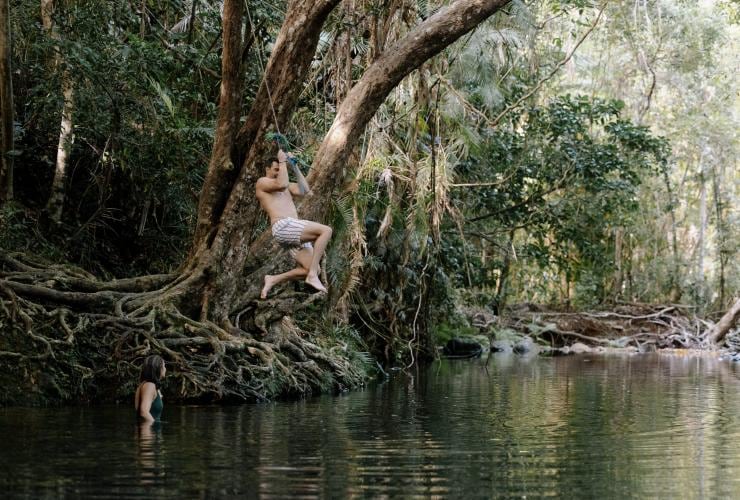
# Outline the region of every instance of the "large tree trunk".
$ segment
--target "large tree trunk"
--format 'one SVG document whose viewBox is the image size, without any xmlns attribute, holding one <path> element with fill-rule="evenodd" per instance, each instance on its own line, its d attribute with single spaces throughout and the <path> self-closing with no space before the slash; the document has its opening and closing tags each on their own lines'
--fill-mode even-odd
<svg viewBox="0 0 740 500">
<path fill-rule="evenodd" d="M 235 140 L 236 162 L 241 167 L 237 176 L 223 169 L 208 170 L 199 204 L 198 219 L 189 266 L 207 270 L 208 278 L 201 302 L 201 316 L 221 322 L 227 319 L 237 287 L 240 283 L 243 269 L 252 239 L 251 232 L 257 222 L 260 210 L 254 195 L 254 185 L 262 173 L 266 154 L 272 147 L 263 138 L 271 128 L 285 130 L 288 119 L 294 108 L 315 52 L 323 24 L 339 0 L 293 0 L 288 7 L 285 20 L 275 44 L 262 82 L 246 120 Z"/>
<path fill-rule="evenodd" d="M 458 0 L 428 18 L 376 59 L 367 69 L 360 80 L 354 85 L 338 110 L 333 123 L 315 156 L 309 179 L 313 193 L 305 198 L 301 208 L 301 218 L 323 222 L 331 205 L 326 202 L 335 196 L 337 191 L 351 172 L 346 163 L 349 156 L 364 128 L 388 95 L 403 79 L 427 60 L 440 52 L 507 4 L 511 0 Z M 230 274 L 232 286 L 231 297 L 238 293 L 253 290 L 256 284 L 274 265 L 269 258 L 269 238 L 264 234 L 252 248 L 251 258 L 256 262 L 268 262 L 264 266 L 250 269 L 246 279 L 237 280 L 244 264 L 225 268 Z M 243 234 L 232 235 L 232 243 L 225 248 L 238 249 L 245 243 Z M 256 177 L 235 189 L 249 190 L 250 196 Z M 243 264 L 247 260 L 247 251 L 230 250 L 234 254 L 239 253 Z M 245 217 L 237 217 L 237 221 L 245 221 Z M 229 304 L 234 307 L 241 304 Z M 237 199 L 232 193 L 232 200 Z"/>
<path fill-rule="evenodd" d="M 276 41 L 261 84 L 245 122 L 239 131 L 235 140 L 234 158 L 230 165 L 211 161 L 199 199 L 197 227 L 194 235 L 193 250 L 197 252 L 204 244 L 211 245 L 215 232 L 220 230 L 219 223 L 225 218 L 226 206 L 231 197 L 231 205 L 245 200 L 241 198 L 236 199 L 234 191 L 244 191 L 240 187 L 247 179 L 256 181 L 255 160 L 265 153 L 270 145 L 265 143 L 263 136 L 277 122 L 284 130 L 287 119 L 292 111 L 316 48 L 324 21 L 340 0 L 292 0 L 287 10 L 285 20 Z M 241 105 L 222 100 L 220 106 L 231 107 Z M 265 56 L 258 44 L 257 57 L 261 59 Z M 232 93 L 222 97 L 235 98 Z M 247 187 L 251 193 L 252 184 Z"/>
<path fill-rule="evenodd" d="M 61 71 L 63 103 L 59 137 L 56 157 L 55 172 L 47 205 L 47 210 L 52 221 L 60 222 L 65 198 L 65 190 L 69 155 L 74 139 L 74 129 L 73 116 L 75 104 L 74 99 L 74 86 L 70 71 L 65 67 Z M 43 26 L 49 36 L 58 42 L 61 38 L 53 22 L 52 16 L 54 8 L 54 0 L 41 0 L 41 13 Z M 54 66 L 58 68 L 63 62 L 62 57 L 58 51 L 54 58 Z"/>
<path fill-rule="evenodd" d="M 241 33 L 243 13 L 243 0 L 225 0 L 222 14 L 223 32 L 222 65 L 218 111 L 215 129 L 215 137 L 206 177 L 199 200 L 199 217 L 195 235 L 194 250 L 212 227 L 214 221 L 212 219 L 218 209 L 217 205 L 223 205 L 224 190 L 232 185 L 238 171 L 234 163 L 235 159 L 234 142 L 238 128 L 239 118 L 241 108 L 242 78 L 241 64 L 242 60 L 242 44 Z"/>
<path fill-rule="evenodd" d="M 344 164 L 366 125 L 391 91 L 410 73 L 420 67 L 422 63 L 440 52 L 507 4 L 511 0 L 458 0 L 438 11 L 411 31 L 407 35 L 385 51 L 365 72 L 360 80 L 353 87 L 339 109 L 332 125 L 316 154 L 309 179 L 313 193 L 303 205 L 303 216 L 312 220 L 323 220 L 329 205 L 326 201 L 332 198 L 337 188 L 343 183 L 348 170 Z"/>
<path fill-rule="evenodd" d="M 9 9 L 9 0 L 0 0 L 0 204 L 13 198 L 13 161 L 11 153 L 14 147 L 13 140 L 13 110 L 11 70 L 11 43 Z"/>
<path fill-rule="evenodd" d="M 263 236 L 256 247 L 250 245 L 251 235 L 248 230 L 254 227 L 259 214 L 259 208 L 253 194 L 253 187 L 260 174 L 257 165 L 269 147 L 262 138 L 276 118 L 279 124 L 284 124 L 293 108 L 318 40 L 322 24 L 337 1 L 291 2 L 265 74 L 264 79 L 249 115 L 237 138 L 237 152 L 246 151 L 239 176 L 232 184 L 225 208 L 219 213 L 218 206 L 225 193 L 220 181 L 227 177 L 216 173 L 207 177 L 203 192 L 209 201 L 201 201 L 192 264 L 198 259 L 207 261 L 208 281 L 202 304 L 203 315 L 219 322 L 226 320 L 230 311 L 242 304 L 235 304 L 235 297 L 244 290 L 254 288 L 266 269 L 245 276 L 244 269 L 249 253 L 259 261 L 265 260 L 268 238 Z M 507 4 L 511 0 L 458 0 L 427 19 L 381 55 L 366 71 L 358 83 L 354 85 L 338 110 L 334 121 L 315 157 L 310 178 L 313 192 L 303 203 L 301 217 L 323 222 L 330 204 L 325 202 L 331 199 L 349 171 L 345 163 L 366 125 L 390 92 L 407 75 Z"/>
<path fill-rule="evenodd" d="M 335 106 L 339 107 L 352 85 L 352 67 L 351 44 L 352 28 L 353 24 L 354 0 L 344 0 L 342 7 L 342 23 L 343 27 L 335 46 L 334 79 Z"/>
<path fill-rule="evenodd" d="M 73 121 L 74 103 L 74 89 L 70 73 L 66 68 L 62 74 L 63 105 L 56 159 L 55 173 L 52 184 L 49 198 L 46 207 L 51 220 L 58 223 L 61 219 L 65 199 L 67 174 L 69 155 L 74 139 Z"/>
</svg>

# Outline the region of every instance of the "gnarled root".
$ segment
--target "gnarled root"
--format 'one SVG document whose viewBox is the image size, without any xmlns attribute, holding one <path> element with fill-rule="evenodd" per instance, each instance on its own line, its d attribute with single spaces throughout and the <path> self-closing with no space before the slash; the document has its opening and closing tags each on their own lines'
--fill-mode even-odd
<svg viewBox="0 0 740 500">
<path fill-rule="evenodd" d="M 231 325 L 223 327 L 208 321 L 195 320 L 182 313 L 168 297 L 178 294 L 175 289 L 183 280 L 174 276 L 155 276 L 115 282 L 99 282 L 83 271 L 70 267 L 52 269 L 11 255 L 2 257 L 0 273 L 0 399 L 0 404 L 62 402 L 130 398 L 137 384 L 139 367 L 144 356 L 155 353 L 162 355 L 169 364 L 165 395 L 178 400 L 263 400 L 285 395 L 302 395 L 331 390 L 341 390 L 364 383 L 366 372 L 341 346 L 300 329 L 288 315 L 317 299 L 305 294 L 288 295 L 267 303 L 253 304 L 247 313 L 249 330 Z"/>
<path fill-rule="evenodd" d="M 571 344 L 575 342 L 584 342 L 589 345 L 620 348 L 631 346 L 639 349 L 682 348 L 700 349 L 711 347 L 706 335 L 712 324 L 688 313 L 682 306 L 666 305 L 624 304 L 610 311 L 564 312 L 543 310 L 539 308 L 512 308 L 505 317 L 499 318 L 498 323 L 502 326 L 540 338 L 557 347 Z"/>
</svg>

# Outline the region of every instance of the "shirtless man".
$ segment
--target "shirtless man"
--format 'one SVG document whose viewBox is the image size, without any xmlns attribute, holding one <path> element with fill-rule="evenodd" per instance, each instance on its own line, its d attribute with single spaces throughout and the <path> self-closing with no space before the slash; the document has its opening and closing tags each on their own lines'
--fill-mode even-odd
<svg viewBox="0 0 740 500">
<path fill-rule="evenodd" d="M 291 167 L 297 179 L 297 183 L 290 183 L 287 170 L 288 155 L 280 148 L 277 159 L 266 170 L 266 175 L 256 182 L 256 195 L 262 207 L 268 214 L 271 220 L 273 238 L 289 251 L 298 264 L 295 269 L 278 275 L 266 275 L 260 298 L 265 299 L 271 288 L 281 282 L 305 278 L 305 282 L 320 291 L 327 292 L 318 276 L 319 264 L 332 234 L 332 229 L 324 224 L 298 219 L 296 208 L 293 201 L 293 196 L 303 196 L 309 193 L 310 189 L 305 178 L 297 167 L 291 163 Z"/>
</svg>

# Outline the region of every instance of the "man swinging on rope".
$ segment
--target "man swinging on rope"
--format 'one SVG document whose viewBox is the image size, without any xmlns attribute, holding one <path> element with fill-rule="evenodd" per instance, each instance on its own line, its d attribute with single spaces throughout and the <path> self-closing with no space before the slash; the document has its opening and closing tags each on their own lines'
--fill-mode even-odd
<svg viewBox="0 0 740 500">
<path fill-rule="evenodd" d="M 300 169 L 291 162 L 291 168 L 297 179 L 297 183 L 290 183 L 287 170 L 288 155 L 280 148 L 277 157 L 266 170 L 266 175 L 256 182 L 256 195 L 262 207 L 268 214 L 271 220 L 273 238 L 287 249 L 299 265 L 294 269 L 278 275 L 266 275 L 260 298 L 265 299 L 271 288 L 281 282 L 305 278 L 305 282 L 320 291 L 326 292 L 326 289 L 318 278 L 319 264 L 332 234 L 332 229 L 325 225 L 310 221 L 298 219 L 296 208 L 293 201 L 293 196 L 303 196 L 311 191 Z"/>
</svg>

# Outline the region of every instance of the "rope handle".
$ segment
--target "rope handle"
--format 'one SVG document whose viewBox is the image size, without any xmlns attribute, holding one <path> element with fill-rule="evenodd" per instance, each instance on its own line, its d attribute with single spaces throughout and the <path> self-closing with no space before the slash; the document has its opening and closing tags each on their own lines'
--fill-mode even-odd
<svg viewBox="0 0 740 500">
<path fill-rule="evenodd" d="M 265 140 L 269 142 L 273 142 L 277 147 L 285 151 L 289 151 L 291 144 L 288 140 L 283 134 L 274 132 L 268 132 L 265 136 Z M 299 157 L 292 155 L 288 157 L 288 161 L 294 166 L 299 164 L 305 167 L 310 170 L 312 166 Z"/>
</svg>

